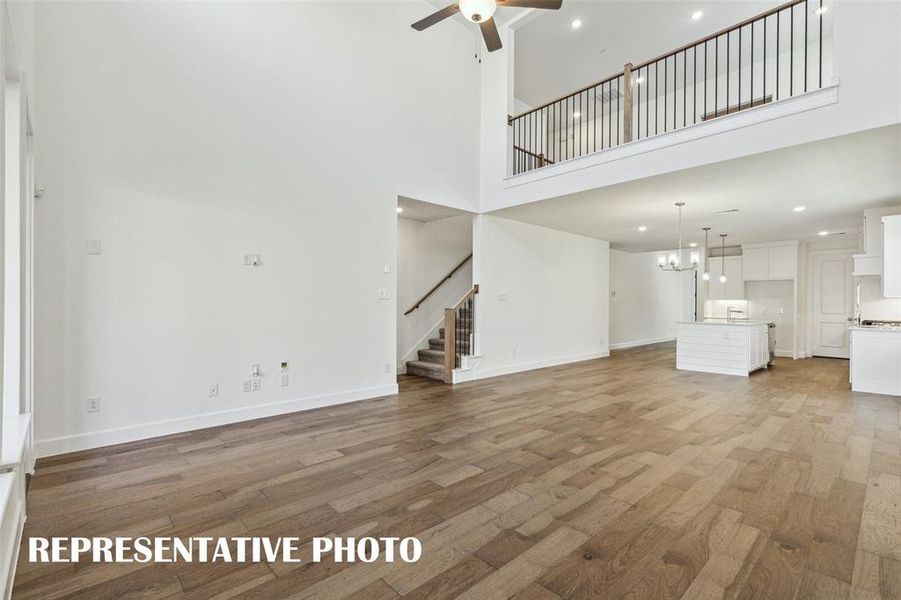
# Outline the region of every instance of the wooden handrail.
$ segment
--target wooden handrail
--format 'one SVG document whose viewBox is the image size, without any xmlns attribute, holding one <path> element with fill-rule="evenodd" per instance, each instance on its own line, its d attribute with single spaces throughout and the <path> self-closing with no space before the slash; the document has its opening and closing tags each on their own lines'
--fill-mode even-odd
<svg viewBox="0 0 901 600">
<path fill-rule="evenodd" d="M 475 284 L 463 297 L 461 300 L 450 309 L 455 311 L 462 307 L 465 302 L 475 295 L 479 293 L 479 285 Z"/>
<path fill-rule="evenodd" d="M 631 67 L 630 71 L 634 72 L 674 55 L 710 41 L 747 26 L 759 20 L 764 19 L 805 2 L 805 0 L 791 0 L 765 12 L 749 18 L 737 24 L 728 27 L 690 43 L 684 45 L 679 48 L 638 64 Z M 593 88 L 603 85 L 624 75 L 625 69 L 602 80 L 588 85 L 582 88 L 554 99 L 534 108 L 514 116 L 508 116 L 508 126 L 516 120 L 522 117 L 546 108 L 566 99 L 583 93 Z"/>
<path fill-rule="evenodd" d="M 445 383 L 453 383 L 453 370 L 455 369 L 457 356 L 456 323 L 457 312 L 471 299 L 479 292 L 479 285 L 475 284 L 454 307 L 445 309 L 444 326 L 444 350 L 445 356 L 444 371 Z"/>
<path fill-rule="evenodd" d="M 543 163 L 541 166 L 545 164 L 555 164 L 553 160 L 548 159 L 544 154 L 537 154 L 522 147 L 514 144 L 513 149 L 519 151 L 540 161 Z"/>
<path fill-rule="evenodd" d="M 419 308 L 423 302 L 424 302 L 435 292 L 472 258 L 473 254 L 470 254 L 459 263 L 410 308 L 403 315 L 407 316 Z"/>
</svg>

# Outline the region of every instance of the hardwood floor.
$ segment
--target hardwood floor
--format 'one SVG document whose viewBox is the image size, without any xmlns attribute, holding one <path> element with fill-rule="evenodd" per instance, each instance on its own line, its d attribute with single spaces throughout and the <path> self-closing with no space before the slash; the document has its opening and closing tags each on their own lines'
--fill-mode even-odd
<svg viewBox="0 0 901 600">
<path fill-rule="evenodd" d="M 13 598 L 398 598 L 764 598 L 855 599 L 901 598 L 901 398 L 849 393 L 846 361 L 779 359 L 775 368 L 746 378 L 676 372 L 673 346 L 663 345 L 617 353 L 609 358 L 450 387 L 423 379 L 401 379 L 401 395 L 41 460 L 31 484 L 26 536 L 311 536 L 322 535 L 418 536 L 423 542 L 423 558 L 415 564 L 320 563 L 255 565 L 29 564 L 21 553 Z"/>
</svg>

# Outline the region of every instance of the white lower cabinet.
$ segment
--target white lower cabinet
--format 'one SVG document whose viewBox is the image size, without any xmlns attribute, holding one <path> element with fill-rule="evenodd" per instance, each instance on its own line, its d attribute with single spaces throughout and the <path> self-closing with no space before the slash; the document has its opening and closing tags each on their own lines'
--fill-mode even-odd
<svg viewBox="0 0 901 600">
<path fill-rule="evenodd" d="M 901 331 L 895 330 L 851 328 L 851 386 L 853 391 L 901 396 Z"/>
</svg>

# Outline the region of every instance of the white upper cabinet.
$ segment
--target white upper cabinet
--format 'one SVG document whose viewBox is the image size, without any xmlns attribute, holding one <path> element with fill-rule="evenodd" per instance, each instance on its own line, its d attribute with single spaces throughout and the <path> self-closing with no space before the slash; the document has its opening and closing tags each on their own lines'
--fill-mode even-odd
<svg viewBox="0 0 901 600">
<path fill-rule="evenodd" d="M 901 215 L 895 215 L 882 217 L 882 252 L 883 256 L 882 291 L 883 296 L 887 298 L 901 298 Z"/>
<path fill-rule="evenodd" d="M 766 280 L 769 276 L 769 248 L 743 248 L 743 275 L 745 280 Z"/>
<path fill-rule="evenodd" d="M 901 206 L 886 208 L 864 210 L 861 232 L 862 236 L 861 243 L 862 253 L 854 254 L 854 276 L 882 276 L 884 263 L 883 256 L 883 217 L 901 214 Z"/>
<path fill-rule="evenodd" d="M 747 281 L 772 280 L 790 280 L 796 278 L 798 254 L 798 243 L 793 241 L 770 243 L 748 244 L 742 246 L 743 278 Z"/>
</svg>

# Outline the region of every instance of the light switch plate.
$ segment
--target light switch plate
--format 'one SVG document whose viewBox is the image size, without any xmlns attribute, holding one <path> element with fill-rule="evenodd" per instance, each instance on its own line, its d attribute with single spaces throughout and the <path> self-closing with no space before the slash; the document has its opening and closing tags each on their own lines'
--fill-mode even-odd
<svg viewBox="0 0 901 600">
<path fill-rule="evenodd" d="M 289 384 L 289 374 L 287 373 L 281 373 L 280 376 L 280 384 L 282 387 L 290 385 Z"/>
<path fill-rule="evenodd" d="M 243 379 L 242 382 L 242 392 L 250 392 L 252 388 L 252 386 L 251 379 Z"/>
<path fill-rule="evenodd" d="M 86 246 L 86 250 L 88 255 L 102 255 L 102 246 L 100 240 L 87 240 Z"/>
<path fill-rule="evenodd" d="M 101 397 L 88 397 L 86 400 L 86 412 L 93 413 L 100 412 L 101 408 Z"/>
</svg>

